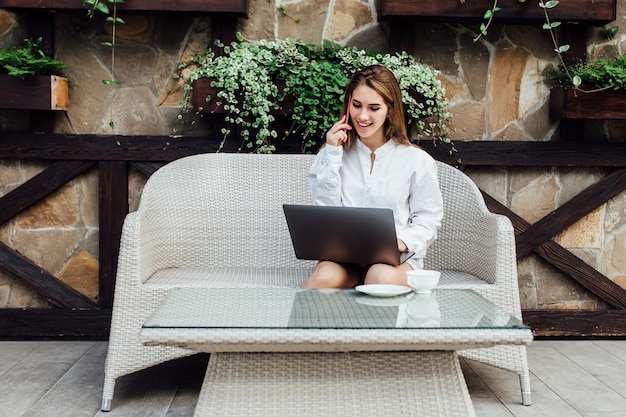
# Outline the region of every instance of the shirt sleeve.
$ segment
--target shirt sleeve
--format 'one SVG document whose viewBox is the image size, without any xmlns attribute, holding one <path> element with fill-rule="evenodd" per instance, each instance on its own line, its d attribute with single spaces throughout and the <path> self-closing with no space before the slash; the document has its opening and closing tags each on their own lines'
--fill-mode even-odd
<svg viewBox="0 0 626 417">
<path fill-rule="evenodd" d="M 435 160 L 430 157 L 415 170 L 411 183 L 411 191 L 409 199 L 409 217 L 407 226 L 397 231 L 398 237 L 406 244 L 409 250 L 415 252 L 415 258 L 425 258 L 428 247 L 435 241 L 443 216 L 443 201 L 439 185 Z"/>
<path fill-rule="evenodd" d="M 308 173 L 308 180 L 313 203 L 316 205 L 331 205 L 338 206 L 342 205 L 342 185 L 340 173 L 340 169 L 342 165 L 343 151 L 343 146 L 333 146 L 326 144 L 317 155 Z"/>
</svg>

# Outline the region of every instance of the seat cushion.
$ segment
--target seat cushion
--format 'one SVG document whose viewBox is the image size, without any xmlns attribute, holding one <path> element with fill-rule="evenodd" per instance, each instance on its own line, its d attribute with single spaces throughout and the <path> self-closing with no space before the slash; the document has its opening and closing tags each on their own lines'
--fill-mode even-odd
<svg viewBox="0 0 626 417">
<path fill-rule="evenodd" d="M 279 286 L 298 287 L 310 276 L 312 268 L 289 268 L 267 267 L 181 267 L 164 269 L 157 272 L 149 278 L 145 284 L 166 287 L 205 287 L 209 286 L 222 287 Z"/>
<path fill-rule="evenodd" d="M 463 272 L 445 270 L 441 272 L 440 283 L 439 281 L 438 287 L 443 288 L 468 289 L 474 289 L 477 287 L 487 287 L 492 285 L 469 273 Z"/>
</svg>

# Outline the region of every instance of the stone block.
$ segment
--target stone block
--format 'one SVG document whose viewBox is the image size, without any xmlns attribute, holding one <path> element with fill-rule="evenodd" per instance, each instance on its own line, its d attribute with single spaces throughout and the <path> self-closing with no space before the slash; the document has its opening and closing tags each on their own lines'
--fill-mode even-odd
<svg viewBox="0 0 626 417">
<path fill-rule="evenodd" d="M 79 37 L 70 32 L 66 36 L 62 36 L 58 44 L 57 57 L 70 67 L 63 72 L 69 78 L 69 90 L 70 104 L 67 115 L 75 133 L 82 134 L 93 133 L 102 116 L 107 114 L 106 106 L 112 87 L 103 84 L 102 80 L 110 80 L 112 77 L 109 71 L 87 46 L 81 42 Z"/>
<path fill-rule="evenodd" d="M 511 205 L 511 209 L 531 224 L 536 222 L 551 212 L 555 209 L 555 196 L 559 189 L 559 185 L 552 176 L 544 175 L 536 179 L 521 190 L 515 193 L 512 198 Z"/>
<path fill-rule="evenodd" d="M 147 86 L 130 87 L 114 88 L 115 92 L 111 104 L 109 111 L 101 121 L 96 133 L 111 134 L 111 129 L 108 122 L 112 120 L 115 124 L 115 133 L 123 135 L 159 135 L 164 134 L 166 125 L 160 118 L 158 113 L 153 111 L 157 106 L 157 100 L 153 93 L 151 88 Z"/>
<path fill-rule="evenodd" d="M 78 185 L 69 183 L 62 187 L 55 192 L 18 215 L 16 223 L 17 228 L 26 230 L 47 228 L 50 229 L 71 227 L 77 225 L 80 219 L 78 211 L 80 195 L 80 188 Z"/>
<path fill-rule="evenodd" d="M 380 24 L 370 26 L 366 29 L 353 34 L 348 39 L 345 45 L 356 47 L 361 49 L 374 51 L 380 53 L 388 53 L 389 49 L 389 44 L 388 33 L 384 30 L 384 26 Z"/>
<path fill-rule="evenodd" d="M 49 306 L 46 300 L 32 290 L 11 277 L 0 272 L 0 308 L 48 308 Z"/>
<path fill-rule="evenodd" d="M 0 10 L 0 49 L 4 49 L 21 46 L 23 39 L 23 34 L 18 21 L 14 13 L 1 9 Z"/>
<path fill-rule="evenodd" d="M 114 76 L 116 80 L 124 86 L 139 86 L 148 85 L 152 82 L 156 65 L 158 58 L 158 51 L 150 45 L 130 40 L 116 40 Z M 103 62 L 106 67 L 111 68 L 112 57 L 110 47 L 102 46 L 102 42 L 111 40 L 104 35 L 95 38 L 96 43 L 98 43 L 100 48 L 100 53 L 103 58 Z"/>
<path fill-rule="evenodd" d="M 623 227 L 626 225 L 626 192 L 622 192 L 621 194 L 608 201 L 606 205 L 605 224 L 606 233 L 610 233 Z"/>
<path fill-rule="evenodd" d="M 87 173 L 81 176 L 79 180 L 80 181 L 81 197 L 79 203 L 81 220 L 86 227 L 98 227 L 99 223 L 99 178 L 98 173 L 94 168 Z"/>
<path fill-rule="evenodd" d="M 564 274 L 542 259 L 538 259 L 535 270 L 537 286 L 538 306 L 541 308 L 548 308 L 567 303 L 585 301 L 592 301 L 595 303 L 597 297 L 590 293 L 583 286 Z"/>
<path fill-rule="evenodd" d="M 549 101 L 547 101 L 538 108 L 529 112 L 526 117 L 520 120 L 525 133 L 524 136 L 529 138 L 529 140 L 542 141 L 547 141 L 552 137 L 555 129 L 549 117 Z"/>
<path fill-rule="evenodd" d="M 480 101 L 486 96 L 487 79 L 489 70 L 490 53 L 484 44 L 474 41 L 474 36 L 466 33 L 461 35 L 459 54 L 460 62 L 463 74 L 473 98 Z"/>
<path fill-rule="evenodd" d="M 519 118 L 520 104 L 520 91 L 525 73 L 527 63 L 531 58 L 530 54 L 522 48 L 513 47 L 497 50 L 494 57 L 490 77 L 490 81 L 488 97 L 489 113 L 489 124 L 491 132 L 497 132 L 502 129 L 508 124 L 515 121 Z"/>
<path fill-rule="evenodd" d="M 258 40 L 263 39 L 274 39 L 278 33 L 278 37 L 284 38 L 285 34 L 284 29 L 280 25 L 289 24 L 288 19 L 279 20 L 277 14 L 278 14 L 277 5 L 275 0 L 248 0 L 248 15 L 252 18 L 244 19 L 240 19 L 238 23 L 238 31 L 241 32 L 246 39 Z M 324 1 L 322 1 L 322 5 L 322 9 L 324 5 Z M 309 23 L 309 19 L 306 19 L 307 23 Z M 285 7 L 290 6 L 286 4 Z"/>
<path fill-rule="evenodd" d="M 413 26 L 413 36 L 414 50 L 406 52 L 411 52 L 419 62 L 437 69 L 443 73 L 456 77 L 460 76 L 459 71 L 459 66 L 455 59 L 458 50 L 457 37 L 457 33 L 453 28 L 448 25 L 429 23 L 421 23 Z"/>
<path fill-rule="evenodd" d="M 330 17 L 329 22 L 323 33 L 323 37 L 332 41 L 339 42 L 348 37 L 349 34 L 360 28 L 367 26 L 374 21 L 372 11 L 368 5 L 356 0 L 348 0 L 340 2 L 335 2 Z"/>
<path fill-rule="evenodd" d="M 530 255 L 518 260 L 518 285 L 520 293 L 520 301 L 522 309 L 534 309 L 538 308 L 537 284 L 535 276 L 535 268 L 536 258 L 534 255 Z"/>
<path fill-rule="evenodd" d="M 603 244 L 604 240 L 603 217 L 604 219 L 604 206 L 601 206 L 574 224 L 555 236 L 554 240 L 562 246 L 566 248 L 601 248 Z"/>
<path fill-rule="evenodd" d="M 476 184 L 480 189 L 484 191 L 503 205 L 507 206 L 508 190 L 508 174 L 506 170 L 498 167 L 470 167 L 464 171 Z"/>
<path fill-rule="evenodd" d="M 99 265 L 97 260 L 90 255 L 87 251 L 83 249 L 78 252 L 75 256 L 70 259 L 59 273 L 57 277 L 58 279 L 79 292 L 91 300 L 97 303 L 99 291 Z"/>
<path fill-rule="evenodd" d="M 87 230 L 79 228 L 65 229 L 17 230 L 16 231 L 12 241 L 14 249 L 51 274 L 56 274 L 73 254 L 82 247 L 87 231 Z"/>
<path fill-rule="evenodd" d="M 485 131 L 485 109 L 482 103 L 469 101 L 462 101 L 461 103 L 450 105 L 449 110 L 453 117 L 450 122 L 450 138 L 453 140 L 471 140 L 482 139 Z M 458 156 L 462 158 L 463 155 Z"/>
<path fill-rule="evenodd" d="M 115 28 L 116 32 L 116 38 L 118 41 L 123 39 L 136 41 L 142 43 L 149 43 L 153 36 L 155 24 L 155 15 L 123 14 L 119 16 L 124 20 L 125 24 L 117 24 Z M 109 37 L 112 35 L 113 28 L 112 23 L 108 22 L 105 26 L 105 30 Z"/>
</svg>

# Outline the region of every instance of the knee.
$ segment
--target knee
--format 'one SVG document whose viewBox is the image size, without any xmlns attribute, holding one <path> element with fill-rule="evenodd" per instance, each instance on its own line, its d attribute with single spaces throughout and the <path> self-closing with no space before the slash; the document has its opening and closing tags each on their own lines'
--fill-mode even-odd
<svg viewBox="0 0 626 417">
<path fill-rule="evenodd" d="M 396 279 L 395 268 L 388 265 L 380 264 L 375 264 L 370 267 L 366 275 L 365 280 L 365 284 L 396 284 Z"/>
<path fill-rule="evenodd" d="M 302 286 L 304 288 L 340 288 L 346 286 L 347 276 L 346 271 L 337 264 L 333 262 L 328 262 L 322 261 L 317 264 L 311 275 Z"/>
<path fill-rule="evenodd" d="M 365 277 L 365 284 L 383 284 L 406 285 L 406 278 L 404 270 L 402 268 L 394 267 L 390 265 L 382 264 L 375 264 L 370 267 Z"/>
</svg>

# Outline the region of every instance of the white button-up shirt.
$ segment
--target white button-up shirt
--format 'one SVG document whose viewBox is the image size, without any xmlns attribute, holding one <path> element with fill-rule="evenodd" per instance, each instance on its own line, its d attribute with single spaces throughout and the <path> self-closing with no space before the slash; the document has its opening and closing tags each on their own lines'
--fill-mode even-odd
<svg viewBox="0 0 626 417">
<path fill-rule="evenodd" d="M 325 145 L 316 157 L 309 171 L 308 178 L 314 204 L 342 206 L 390 208 L 394 214 L 397 237 L 407 245 L 408 250 L 415 252 L 415 256 L 407 261 L 415 269 L 421 268 L 428 248 L 435 239 L 443 216 L 443 203 L 438 183 L 435 160 L 427 153 L 417 147 L 399 144 L 391 140 L 375 150 L 373 161 L 370 149 L 358 139 L 348 151 L 341 146 Z"/>
</svg>

